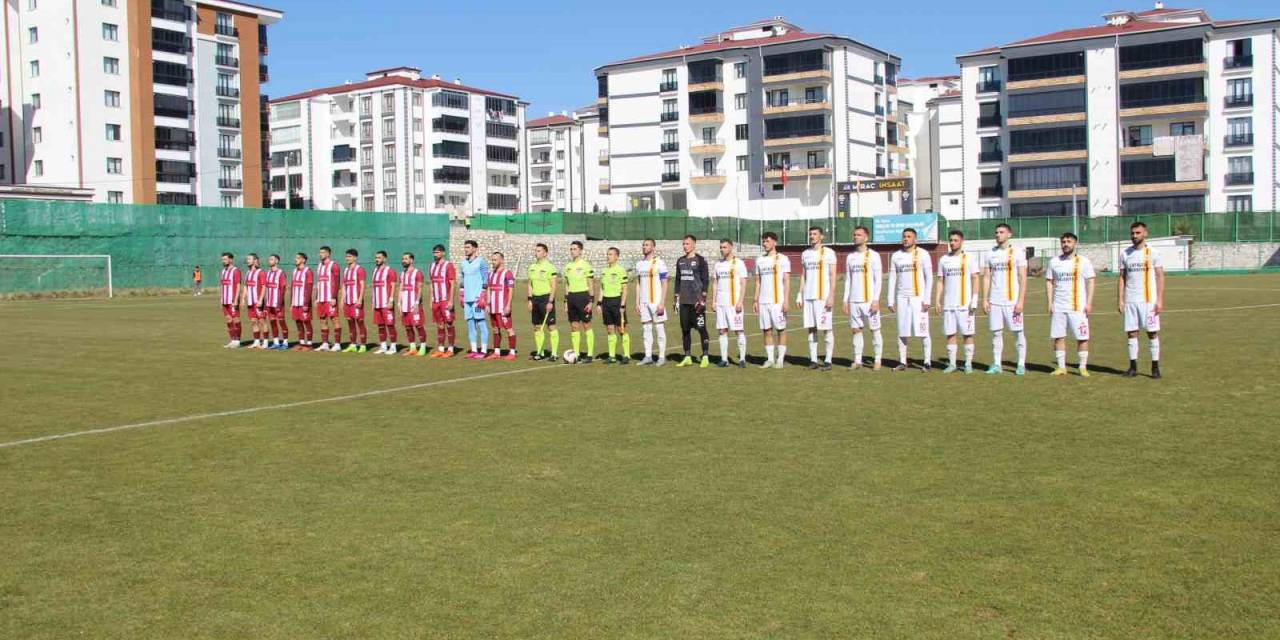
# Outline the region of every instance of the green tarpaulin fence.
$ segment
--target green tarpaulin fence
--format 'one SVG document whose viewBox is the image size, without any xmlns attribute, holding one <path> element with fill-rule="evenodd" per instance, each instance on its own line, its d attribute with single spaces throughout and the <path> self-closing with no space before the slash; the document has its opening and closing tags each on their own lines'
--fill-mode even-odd
<svg viewBox="0 0 1280 640">
<path fill-rule="evenodd" d="M 374 251 L 387 250 L 397 266 L 401 252 L 409 251 L 428 261 L 432 245 L 449 243 L 449 221 L 445 214 L 366 213 L 201 207 L 95 204 L 25 200 L 0 201 L 0 254 L 111 254 L 115 288 L 169 287 L 188 286 L 193 268 L 201 265 L 207 286 L 216 284 L 221 251 L 234 252 L 240 265 L 245 254 L 256 251 L 265 261 L 267 255 L 277 252 L 291 269 L 293 253 L 306 251 L 315 265 L 318 247 L 329 244 L 339 256 L 349 247 L 359 250 L 361 264 L 372 264 Z M 0 293 L 91 289 L 105 286 L 105 261 L 0 258 Z"/>
</svg>

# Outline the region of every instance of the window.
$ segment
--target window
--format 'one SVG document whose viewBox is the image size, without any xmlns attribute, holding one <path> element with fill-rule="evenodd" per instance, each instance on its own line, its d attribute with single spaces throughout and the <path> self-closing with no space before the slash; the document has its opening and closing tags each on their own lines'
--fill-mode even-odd
<svg viewBox="0 0 1280 640">
<path fill-rule="evenodd" d="M 1009 117 L 1023 117 L 1084 112 L 1086 103 L 1086 93 L 1084 89 L 1070 89 L 1026 94 L 1013 94 L 1008 97 L 1009 105 L 1008 113 Z"/>
<path fill-rule="evenodd" d="M 1246 39 L 1232 40 L 1227 42 L 1227 49 L 1228 57 L 1224 60 L 1226 69 L 1234 69 L 1252 67 L 1252 61 L 1251 40 L 1247 38 Z"/>
<path fill-rule="evenodd" d="M 122 159 L 118 158 L 108 157 L 106 160 L 106 172 L 109 174 L 122 174 Z"/>
<path fill-rule="evenodd" d="M 1252 199 L 1251 195 L 1242 195 L 1238 196 L 1228 196 L 1228 211 L 1237 212 L 1249 212 L 1253 211 Z"/>
<path fill-rule="evenodd" d="M 397 196 L 393 194 L 388 195 L 384 196 L 384 210 L 389 211 L 397 211 L 398 205 Z"/>
<path fill-rule="evenodd" d="M 1194 122 L 1185 122 L 1181 123 L 1171 123 L 1170 128 L 1170 135 L 1174 136 L 1195 135 L 1195 126 Z"/>
<path fill-rule="evenodd" d="M 37 93 L 32 93 L 30 102 L 32 110 L 38 110 L 42 107 L 41 94 Z"/>
<path fill-rule="evenodd" d="M 425 180 L 425 173 L 423 169 L 414 169 L 413 180 L 416 184 L 422 184 Z"/>
<path fill-rule="evenodd" d="M 807 151 L 806 158 L 806 167 L 811 169 L 826 168 L 826 157 L 825 152 L 816 150 Z"/>
<path fill-rule="evenodd" d="M 564 131 L 562 130 L 557 130 L 555 133 L 555 139 L 558 141 L 562 141 L 564 138 Z"/>
<path fill-rule="evenodd" d="M 488 119 L 497 120 L 501 115 L 516 116 L 516 108 L 515 101 L 510 99 L 487 96 L 485 99 L 485 106 Z"/>
<path fill-rule="evenodd" d="M 374 175 L 374 171 L 362 171 L 362 179 L 361 181 L 363 185 L 367 185 L 371 190 L 373 187 Z"/>
<path fill-rule="evenodd" d="M 117 6 L 117 0 L 101 0 L 101 5 L 105 7 L 111 7 L 113 8 Z"/>
<path fill-rule="evenodd" d="M 38 126 L 32 128 L 32 143 L 39 143 L 43 141 L 42 128 Z"/>
<path fill-rule="evenodd" d="M 1082 126 L 1071 126 L 1046 129 L 1016 130 L 1010 132 L 1010 153 L 1014 154 L 1077 150 L 1086 150 L 1086 128 Z"/>
<path fill-rule="evenodd" d="M 980 174 L 979 197 L 1001 197 L 1003 194 L 1002 173 L 998 172 L 985 172 Z M 889 171 L 893 173 L 893 168 L 891 164 Z M 892 156 L 890 160 L 892 163 Z"/>
<path fill-rule="evenodd" d="M 423 107 L 423 101 L 422 94 L 418 92 L 414 92 L 411 99 L 413 107 Z"/>
<path fill-rule="evenodd" d="M 113 204 L 119 204 L 123 203 L 123 191 L 108 191 L 107 196 L 107 202 Z"/>
<path fill-rule="evenodd" d="M 1253 144 L 1252 118 L 1232 118 L 1228 119 L 1228 133 L 1225 138 L 1225 142 L 1226 146 L 1234 146 L 1249 145 Z"/>
<path fill-rule="evenodd" d="M 1149 146 L 1153 144 L 1152 133 L 1152 125 L 1139 125 L 1128 127 L 1126 139 L 1127 140 L 1126 147 L 1134 147 Z"/>
<path fill-rule="evenodd" d="M 385 144 L 383 148 L 382 160 L 383 164 L 394 164 L 395 160 L 395 143 Z"/>
<path fill-rule="evenodd" d="M 733 66 L 735 78 L 741 79 L 746 77 L 747 63 L 745 62 L 736 62 Z"/>
<path fill-rule="evenodd" d="M 419 143 L 413 145 L 413 157 L 420 158 L 424 157 L 424 145 Z"/>
<path fill-rule="evenodd" d="M 360 126 L 360 141 L 367 142 L 371 141 L 372 137 L 373 126 L 371 121 L 363 121 Z M 273 131 L 273 138 L 275 137 Z"/>
<path fill-rule="evenodd" d="M 556 153 L 556 159 L 559 160 L 564 160 L 565 156 L 565 152 L 562 150 L 558 150 Z"/>
<path fill-rule="evenodd" d="M 28 30 L 28 44 L 36 44 L 39 40 L 37 27 L 30 27 Z"/>
<path fill-rule="evenodd" d="M 735 126 L 735 140 L 748 140 L 749 133 L 747 124 L 739 124 Z"/>
<path fill-rule="evenodd" d="M 487 196 L 487 205 L 489 209 L 508 210 L 515 210 L 518 206 L 518 196 L 514 194 L 509 194 L 489 193 Z"/>
<path fill-rule="evenodd" d="M 563 181 L 565 177 L 565 170 L 561 169 L 560 169 L 556 171 L 556 177 L 558 181 Z"/>
<path fill-rule="evenodd" d="M 43 160 L 34 160 L 33 163 L 33 174 L 37 177 L 44 176 L 44 169 Z"/>
<path fill-rule="evenodd" d="M 1203 62 L 1203 40 L 1199 38 L 1120 47 L 1119 55 L 1119 70 L 1129 70 L 1192 64 Z"/>
<path fill-rule="evenodd" d="M 776 152 L 767 154 L 766 159 L 766 168 L 769 170 L 777 170 L 784 167 L 790 168 L 791 164 L 789 152 Z"/>
<path fill-rule="evenodd" d="M 985 66 L 978 69 L 979 74 L 977 90 L 982 93 L 989 92 L 996 92 L 1000 90 L 1000 82 L 997 66 Z"/>
<path fill-rule="evenodd" d="M 749 156 L 745 155 L 737 155 L 736 158 L 736 165 L 737 171 L 742 172 L 748 171 L 749 167 Z"/>
<path fill-rule="evenodd" d="M 365 196 L 363 199 L 363 205 L 362 209 L 365 211 L 374 211 L 375 200 L 373 196 Z"/>
<path fill-rule="evenodd" d="M 116 108 L 120 107 L 120 92 L 112 90 L 104 90 L 104 105 L 107 107 Z"/>
<path fill-rule="evenodd" d="M 233 207 L 237 206 L 236 201 L 237 200 L 236 196 L 228 194 L 224 194 L 220 196 L 220 202 L 222 207 L 226 208 Z"/>
<path fill-rule="evenodd" d="M 677 73 L 676 69 L 664 69 L 662 72 L 660 91 L 675 91 L 677 88 Z"/>
<path fill-rule="evenodd" d="M 28 0 L 27 5 L 27 9 L 30 11 L 35 11 L 37 8 L 37 0 Z"/>
<path fill-rule="evenodd" d="M 565 197 L 565 189 L 557 189 L 556 191 L 556 195 L 557 199 L 563 200 Z"/>
<path fill-rule="evenodd" d="M 1002 119 L 1001 108 L 999 102 L 984 102 L 979 104 L 979 108 L 978 127 L 997 127 L 1001 125 Z"/>
<path fill-rule="evenodd" d="M 517 136 L 517 126 L 503 123 L 486 122 L 486 135 L 491 137 L 515 140 Z"/>
<path fill-rule="evenodd" d="M 678 179 L 679 171 L 679 165 L 677 160 L 666 160 L 664 163 L 664 180 L 673 179 Z"/>
<path fill-rule="evenodd" d="M 383 171 L 383 185 L 384 189 L 395 189 L 396 173 L 394 168 L 387 167 Z"/>
<path fill-rule="evenodd" d="M 382 122 L 382 130 L 381 128 L 382 139 L 391 138 L 395 136 L 395 118 L 385 118 Z"/>
<path fill-rule="evenodd" d="M 999 206 L 983 206 L 981 209 L 983 218 L 990 219 L 998 218 L 1002 217 L 1002 208 Z"/>
<path fill-rule="evenodd" d="M 735 109 L 741 111 L 746 110 L 747 106 L 747 93 L 737 93 L 734 98 Z"/>
<path fill-rule="evenodd" d="M 1071 200 L 1059 201 L 1023 203 L 1012 203 L 1010 213 L 1011 217 L 1039 217 L 1072 216 Z M 1087 199 L 1081 197 L 1077 202 L 1077 213 L 1081 216 L 1086 216 L 1088 207 Z M 1130 209 L 1126 206 L 1125 213 L 1131 213 Z"/>
<path fill-rule="evenodd" d="M 118 58 L 110 57 L 103 57 L 103 71 L 108 74 L 117 75 L 120 73 L 119 60 Z"/>
<path fill-rule="evenodd" d="M 827 119 L 825 115 L 818 114 L 810 116 L 798 116 L 765 120 L 765 129 L 764 136 L 766 140 L 825 135 L 829 136 L 830 132 L 827 127 Z"/>
<path fill-rule="evenodd" d="M 29 62 L 30 77 L 34 78 L 40 76 L 40 64 L 38 60 L 33 60 Z"/>
<path fill-rule="evenodd" d="M 105 124 L 106 134 L 106 140 L 111 141 L 121 141 L 121 125 L 117 124 Z"/>
<path fill-rule="evenodd" d="M 425 208 L 425 203 L 424 196 L 420 194 L 414 195 L 414 206 L 415 210 L 421 210 Z"/>
<path fill-rule="evenodd" d="M 662 106 L 663 107 L 662 111 L 663 121 L 674 120 L 678 114 L 677 99 L 664 99 Z"/>
<path fill-rule="evenodd" d="M 386 115 L 389 114 L 393 114 L 395 110 L 394 99 L 394 92 L 384 92 L 382 95 L 382 114 Z"/>
<path fill-rule="evenodd" d="M 1252 104 L 1253 98 L 1252 83 L 1251 78 L 1228 79 L 1226 103 L 1228 107 L 1233 106 L 1247 106 Z"/>
<path fill-rule="evenodd" d="M 107 23 L 102 23 L 102 35 L 104 40 L 109 41 L 119 41 L 119 30 L 118 25 Z"/>
<path fill-rule="evenodd" d="M 789 105 L 789 91 L 786 89 L 782 89 L 778 90 L 766 91 L 766 105 L 769 107 L 784 107 Z"/>
<path fill-rule="evenodd" d="M 1085 186 L 1087 182 L 1087 175 L 1086 166 L 1081 163 L 1071 165 L 1023 167 L 1015 167 L 1011 169 L 1011 190 L 1067 189 L 1076 186 Z"/>
<path fill-rule="evenodd" d="M 1068 53 L 1009 59 L 1007 63 L 1008 69 L 1008 79 L 1012 82 L 1026 80 L 1083 75 L 1085 67 L 1085 58 L 1084 51 Z"/>
<path fill-rule="evenodd" d="M 372 96 L 366 95 L 361 97 L 360 102 L 360 115 L 366 117 L 372 115 Z"/>
<path fill-rule="evenodd" d="M 702 143 L 707 145 L 716 144 L 715 136 L 716 128 L 714 127 L 703 127 L 701 133 Z"/>
<path fill-rule="evenodd" d="M 1171 183 L 1176 181 L 1175 160 L 1172 156 L 1121 161 L 1121 185 Z"/>
<path fill-rule="evenodd" d="M 1251 156 L 1232 156 L 1228 158 L 1228 172 L 1233 176 L 1249 176 L 1251 182 L 1253 171 Z"/>
<path fill-rule="evenodd" d="M 433 106 L 461 109 L 469 109 L 469 94 L 450 91 L 442 91 L 437 93 L 433 94 L 432 101 Z"/>
<path fill-rule="evenodd" d="M 486 145 L 486 156 L 488 160 L 497 162 L 512 163 L 517 163 L 518 159 L 518 153 L 516 149 L 512 147 L 492 145 Z M 557 156 L 563 159 L 563 151 L 559 151 Z"/>
<path fill-rule="evenodd" d="M 1163 214 L 1176 213 L 1203 213 L 1205 209 L 1205 196 L 1196 195 L 1194 196 L 1176 196 L 1133 198 L 1122 198 L 1122 205 L 1125 215 Z"/>
<path fill-rule="evenodd" d="M 1121 108 L 1129 108 L 1196 103 L 1205 101 L 1203 78 L 1185 78 L 1181 79 L 1122 85 L 1120 86 Z"/>
<path fill-rule="evenodd" d="M 822 87 L 808 87 L 804 89 L 805 103 L 812 104 L 826 102 L 825 89 Z"/>
</svg>

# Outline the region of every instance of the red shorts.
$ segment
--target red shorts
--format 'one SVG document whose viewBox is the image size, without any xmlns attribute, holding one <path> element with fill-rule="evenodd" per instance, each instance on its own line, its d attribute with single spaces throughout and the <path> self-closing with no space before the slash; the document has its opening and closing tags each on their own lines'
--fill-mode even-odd
<svg viewBox="0 0 1280 640">
<path fill-rule="evenodd" d="M 304 306 L 296 306 L 291 307 L 293 320 L 301 322 L 307 322 L 311 321 L 311 308 Z"/>
<path fill-rule="evenodd" d="M 402 313 L 402 323 L 407 327 L 413 326 L 414 327 L 423 325 L 423 319 L 420 307 L 412 311 Z"/>
<path fill-rule="evenodd" d="M 450 302 L 437 302 L 432 304 L 432 318 L 434 323 L 439 324 L 452 324 L 454 321 L 454 311 Z"/>
<path fill-rule="evenodd" d="M 265 320 L 268 316 L 268 311 L 264 308 L 253 306 L 247 306 L 247 317 L 251 320 Z"/>
<path fill-rule="evenodd" d="M 239 319 L 239 307 L 235 304 L 224 304 L 222 307 L 222 313 L 226 319 Z"/>
<path fill-rule="evenodd" d="M 319 319 L 324 319 L 337 318 L 338 316 L 337 303 L 332 301 L 323 301 L 316 304 L 316 317 Z"/>
<path fill-rule="evenodd" d="M 364 320 L 365 310 L 363 305 L 358 306 L 354 305 L 344 305 L 343 308 L 345 318 L 353 320 Z"/>
<path fill-rule="evenodd" d="M 393 310 L 389 308 L 375 308 L 373 311 L 373 318 L 376 325 L 381 326 L 395 325 L 395 319 Z"/>
<path fill-rule="evenodd" d="M 271 320 L 281 320 L 285 319 L 283 307 L 265 307 L 264 311 L 266 319 Z"/>
<path fill-rule="evenodd" d="M 496 314 L 490 313 L 489 317 L 494 326 L 503 329 L 512 329 L 512 316 L 509 314 Z"/>
</svg>

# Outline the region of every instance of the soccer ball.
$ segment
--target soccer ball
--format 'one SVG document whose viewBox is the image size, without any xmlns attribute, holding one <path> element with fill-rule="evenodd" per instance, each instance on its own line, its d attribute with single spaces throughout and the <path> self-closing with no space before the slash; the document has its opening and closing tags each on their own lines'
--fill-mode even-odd
<svg viewBox="0 0 1280 640">
<path fill-rule="evenodd" d="M 563 361 L 568 364 L 572 364 L 577 361 L 578 355 L 574 350 L 570 349 L 565 351 L 563 355 Z"/>
</svg>

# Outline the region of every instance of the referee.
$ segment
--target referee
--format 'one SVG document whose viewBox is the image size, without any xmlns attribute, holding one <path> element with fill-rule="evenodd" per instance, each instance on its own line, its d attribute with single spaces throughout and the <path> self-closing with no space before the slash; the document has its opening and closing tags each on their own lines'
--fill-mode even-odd
<svg viewBox="0 0 1280 640">
<path fill-rule="evenodd" d="M 582 257 L 583 245 L 581 241 L 573 240 L 570 245 L 570 261 L 564 268 L 563 272 L 567 290 L 566 303 L 571 329 L 571 345 L 574 352 L 579 354 L 578 362 L 585 364 L 592 362 L 594 351 L 594 334 L 591 328 L 591 324 L 595 292 L 594 271 L 591 265 Z M 581 331 L 586 331 L 586 353 L 581 355 Z"/>
<path fill-rule="evenodd" d="M 628 276 L 626 268 L 619 265 L 620 251 L 615 247 L 610 247 L 607 251 L 607 263 L 600 275 L 600 299 L 599 304 L 607 333 L 608 357 L 604 362 L 608 364 L 620 363 L 628 364 L 630 355 L 630 343 L 629 336 L 626 332 L 626 320 L 625 316 Z M 618 345 L 619 335 L 621 336 L 621 358 L 616 357 Z"/>
<path fill-rule="evenodd" d="M 705 301 L 709 280 L 708 266 L 704 258 L 695 252 L 697 239 L 691 235 L 686 235 L 681 243 L 685 254 L 677 260 L 676 269 L 675 301 L 678 308 L 682 335 L 683 359 L 676 367 L 685 367 L 693 364 L 691 357 L 691 331 L 696 328 L 700 335 L 702 353 L 699 368 L 709 368 L 709 338 L 706 326 L 705 309 Z"/>
<path fill-rule="evenodd" d="M 557 272 L 555 266 L 547 259 L 548 249 L 547 244 L 537 243 L 534 250 L 535 262 L 528 268 L 528 303 L 535 332 L 535 349 L 531 355 L 532 360 L 548 359 L 556 362 L 559 343 L 559 337 L 555 327 L 556 323 L 554 301 Z M 545 332 L 549 329 L 551 353 L 546 355 L 543 349 L 546 337 Z"/>
</svg>

